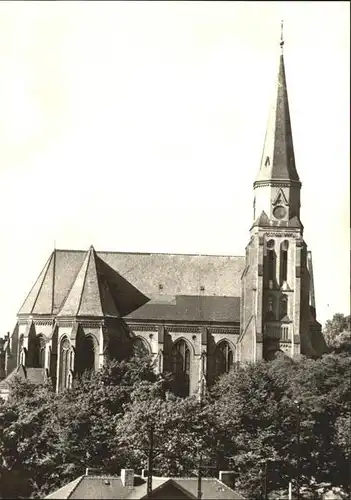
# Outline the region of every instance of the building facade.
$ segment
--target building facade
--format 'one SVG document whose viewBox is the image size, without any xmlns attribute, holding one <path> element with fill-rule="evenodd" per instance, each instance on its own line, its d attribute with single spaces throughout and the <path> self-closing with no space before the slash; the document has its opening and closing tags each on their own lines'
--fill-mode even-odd
<svg viewBox="0 0 351 500">
<path fill-rule="evenodd" d="M 271 359 L 283 353 L 292 357 L 302 354 L 316 357 L 324 352 L 325 346 L 320 325 L 316 319 L 313 278 L 312 257 L 303 238 L 303 225 L 300 219 L 300 201 L 301 183 L 296 169 L 283 55 L 281 52 L 275 97 L 268 124 L 259 172 L 253 186 L 253 215 L 245 257 L 143 253 L 96 252 L 92 246 L 88 251 L 56 250 L 52 253 L 18 313 L 16 328 L 4 344 L 4 373 L 7 378 L 0 383 L 0 390 L 19 367 L 40 371 L 59 390 L 70 386 L 74 377 L 88 369 L 98 370 L 108 358 L 123 358 L 136 343 L 154 357 L 157 370 L 174 373 L 176 392 L 182 395 L 197 393 L 202 380 L 211 385 L 217 376 L 230 370 L 236 363 Z"/>
</svg>

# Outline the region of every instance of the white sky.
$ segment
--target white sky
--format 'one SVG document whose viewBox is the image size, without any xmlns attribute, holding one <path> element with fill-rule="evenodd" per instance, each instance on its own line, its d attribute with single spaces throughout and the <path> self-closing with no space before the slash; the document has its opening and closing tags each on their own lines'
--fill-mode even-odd
<svg viewBox="0 0 351 500">
<path fill-rule="evenodd" d="M 57 241 L 56 248 L 88 249 L 91 243 L 98 250 L 204 253 L 243 255 L 252 221 L 252 184 L 258 171 L 271 98 L 278 65 L 280 20 L 285 19 L 285 59 L 297 168 L 303 184 L 301 215 L 307 243 L 313 254 L 318 318 L 323 322 L 337 312 L 349 313 L 350 257 L 349 203 L 350 29 L 349 2 L 4 2 L 0 2 L 0 190 L 1 237 L 0 254 L 0 333 L 13 329 L 17 312 Z"/>
</svg>

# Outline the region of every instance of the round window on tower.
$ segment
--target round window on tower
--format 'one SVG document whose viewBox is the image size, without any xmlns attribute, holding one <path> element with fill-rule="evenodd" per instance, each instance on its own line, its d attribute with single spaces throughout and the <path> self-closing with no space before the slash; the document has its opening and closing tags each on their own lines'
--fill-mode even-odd
<svg viewBox="0 0 351 500">
<path fill-rule="evenodd" d="M 286 211 L 285 207 L 281 206 L 276 206 L 273 211 L 273 216 L 277 219 L 281 219 L 285 217 Z"/>
</svg>

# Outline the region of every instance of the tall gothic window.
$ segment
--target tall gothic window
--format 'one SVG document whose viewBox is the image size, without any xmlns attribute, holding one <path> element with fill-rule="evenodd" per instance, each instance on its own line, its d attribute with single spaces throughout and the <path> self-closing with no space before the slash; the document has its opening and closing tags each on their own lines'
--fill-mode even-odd
<svg viewBox="0 0 351 500">
<path fill-rule="evenodd" d="M 63 390 L 68 387 L 69 374 L 70 366 L 70 343 L 66 336 L 61 342 L 60 355 L 60 386 Z"/>
<path fill-rule="evenodd" d="M 94 371 L 95 365 L 95 348 L 93 338 L 90 336 L 86 336 L 82 339 L 82 343 L 79 349 L 82 349 L 81 356 L 81 362 L 82 360 L 81 369 L 81 373 L 88 371 Z"/>
<path fill-rule="evenodd" d="M 216 376 L 222 375 L 220 374 L 228 373 L 233 365 L 233 352 L 229 345 L 227 341 L 223 341 L 216 347 L 215 354 L 215 360 L 216 368 L 215 366 Z"/>
<path fill-rule="evenodd" d="M 172 351 L 172 372 L 174 376 L 174 390 L 176 394 L 180 396 L 185 397 L 189 395 L 190 373 L 190 350 L 188 344 L 183 340 L 178 340 L 174 345 Z"/>
<path fill-rule="evenodd" d="M 44 337 L 41 335 L 39 335 L 38 338 L 38 366 L 42 368 L 46 367 L 45 366 L 45 345 L 46 345 Z"/>
<path fill-rule="evenodd" d="M 31 340 L 32 351 L 32 366 L 38 368 L 38 367 L 43 368 L 44 368 L 45 364 L 45 345 L 46 343 L 43 335 L 40 334 Z"/>
<path fill-rule="evenodd" d="M 21 365 L 25 365 L 25 360 L 24 343 L 24 336 L 22 335 L 20 336 L 19 345 L 19 352 L 18 350 L 19 356 L 18 354 L 19 364 Z"/>
<path fill-rule="evenodd" d="M 289 245 L 288 241 L 283 241 L 281 245 L 281 285 L 282 283 L 287 281 L 287 273 L 288 253 L 288 249 Z"/>
<path fill-rule="evenodd" d="M 267 246 L 268 252 L 267 250 L 268 270 L 268 278 L 269 282 L 273 282 L 274 280 L 275 266 L 275 254 L 274 247 L 275 243 L 274 240 L 270 240 L 267 242 Z"/>
</svg>

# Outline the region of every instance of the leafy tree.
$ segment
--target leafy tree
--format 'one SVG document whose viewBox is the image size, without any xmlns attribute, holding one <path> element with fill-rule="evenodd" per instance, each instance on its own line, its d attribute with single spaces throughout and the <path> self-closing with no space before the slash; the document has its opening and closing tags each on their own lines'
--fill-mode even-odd
<svg viewBox="0 0 351 500">
<path fill-rule="evenodd" d="M 297 473 L 297 451 L 300 456 L 300 485 L 317 488 L 323 481 L 346 488 L 348 480 L 346 455 L 342 438 L 337 438 L 336 423 L 338 416 L 346 415 L 349 410 L 348 401 L 351 366 L 350 357 L 330 354 L 318 360 L 302 359 L 298 361 L 288 358 L 248 365 L 221 378 L 214 389 L 216 413 L 223 426 L 227 424 L 228 440 L 227 448 L 237 449 L 235 456 L 235 469 L 238 475 L 237 481 L 238 487 L 255 498 L 262 495 L 264 475 L 268 492 L 287 489 L 289 481 L 296 479 Z M 297 425 L 299 419 L 300 425 L 300 444 L 297 450 Z"/>
<path fill-rule="evenodd" d="M 82 474 L 85 467 L 93 466 L 103 467 L 106 471 L 115 472 L 123 464 L 124 458 L 120 453 L 116 453 L 115 440 L 116 423 L 124 414 L 124 407 L 130 400 L 132 392 L 141 381 L 147 381 L 151 384 L 156 382 L 157 377 L 153 369 L 152 360 L 148 357 L 136 356 L 128 360 L 120 362 L 111 362 L 98 373 L 83 377 L 75 383 L 73 388 L 56 394 L 47 386 L 38 386 L 19 379 L 15 380 L 9 401 L 2 403 L 0 414 L 0 426 L 4 430 L 0 435 L 0 446 L 2 461 L 0 489 L 9 493 L 5 496 L 17 497 L 23 494 L 26 498 L 31 495 L 41 496 Z"/>
<path fill-rule="evenodd" d="M 300 422 L 300 487 L 316 491 L 321 485 L 338 486 L 347 491 L 348 481 L 350 407 L 349 384 L 351 377 L 351 357 L 344 351 L 330 353 L 317 360 L 284 358 L 273 361 L 246 365 L 221 377 L 211 392 L 200 405 L 196 397 L 180 398 L 170 393 L 171 381 L 169 377 L 155 374 L 151 357 L 139 355 L 125 361 L 111 362 L 98 373 L 84 376 L 70 389 L 56 395 L 48 386 L 35 386 L 23 380 L 16 380 L 9 401 L 0 403 L 0 491 L 7 497 L 41 497 L 83 473 L 85 467 L 101 467 L 107 472 L 116 473 L 123 465 L 139 469 L 146 466 L 147 457 L 151 457 L 155 473 L 165 475 L 197 475 L 201 456 L 202 464 L 225 470 L 233 466 L 227 460 L 232 458 L 238 486 L 246 497 L 261 498 L 264 482 L 271 497 L 283 498 L 290 481 L 296 479 L 297 463 L 297 423 Z M 204 469 L 204 474 L 213 475 L 214 469 Z"/>
<path fill-rule="evenodd" d="M 196 475 L 198 470 L 200 455 L 203 463 L 216 461 L 219 450 L 223 450 L 224 444 L 224 433 L 220 432 L 210 402 L 200 405 L 196 397 L 180 398 L 175 396 L 169 392 L 162 392 L 145 384 L 139 386 L 132 397 L 132 401 L 123 418 L 117 424 L 117 437 L 118 445 L 131 451 L 128 464 L 139 469 L 148 465 L 147 459 L 151 461 L 158 474 L 167 476 Z"/>
<path fill-rule="evenodd" d="M 337 352 L 346 352 L 351 353 L 351 315 L 345 316 L 342 314 L 338 313 L 333 316 L 332 320 L 327 320 L 323 331 L 326 342 L 328 346 L 332 351 Z"/>
</svg>

